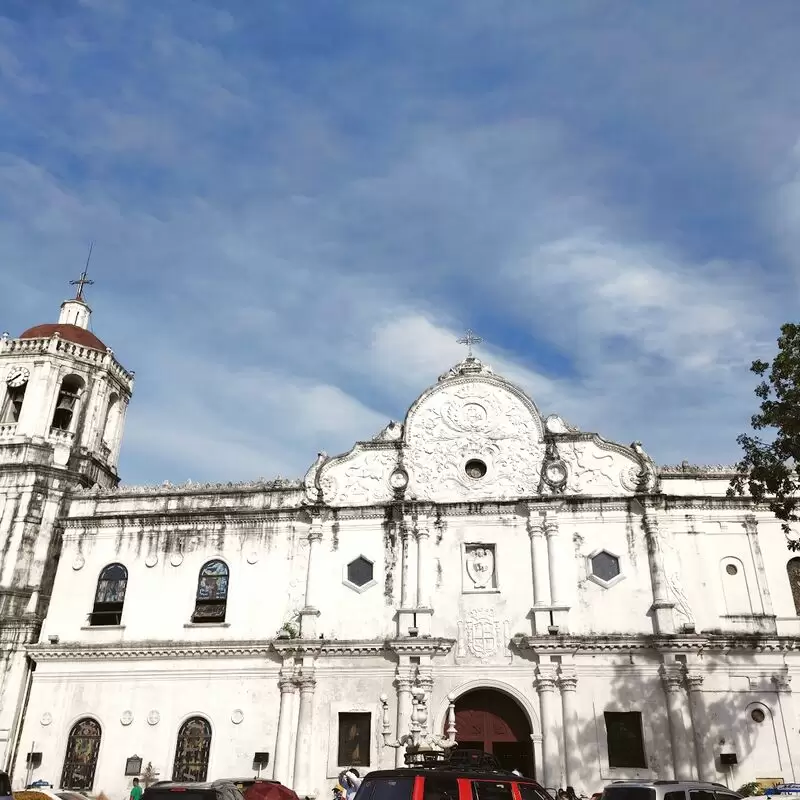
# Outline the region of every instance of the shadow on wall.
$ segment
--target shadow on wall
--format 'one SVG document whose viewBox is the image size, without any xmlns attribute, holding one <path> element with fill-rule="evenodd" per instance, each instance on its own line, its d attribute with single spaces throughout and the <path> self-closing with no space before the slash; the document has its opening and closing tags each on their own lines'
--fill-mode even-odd
<svg viewBox="0 0 800 800">
<path fill-rule="evenodd" d="M 707 780 L 722 783 L 733 789 L 757 779 L 782 778 L 787 782 L 795 780 L 789 758 L 786 732 L 797 730 L 783 667 L 765 667 L 763 654 L 759 658 L 757 641 L 738 642 L 735 656 L 722 650 L 676 657 L 664 666 L 659 653 L 622 653 L 609 664 L 607 654 L 598 657 L 597 671 L 591 678 L 582 673 L 578 693 L 580 701 L 577 730 L 577 752 L 572 771 L 575 789 L 590 795 L 612 780 L 651 777 Z M 567 766 L 567 755 L 562 744 L 562 763 Z M 729 765 L 733 754 L 738 764 Z M 601 785 L 593 785 L 600 774 Z"/>
</svg>

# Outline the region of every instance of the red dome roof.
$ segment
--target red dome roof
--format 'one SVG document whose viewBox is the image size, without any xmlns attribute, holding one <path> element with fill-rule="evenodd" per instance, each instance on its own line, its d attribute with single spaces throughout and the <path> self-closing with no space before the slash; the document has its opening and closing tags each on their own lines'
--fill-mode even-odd
<svg viewBox="0 0 800 800">
<path fill-rule="evenodd" d="M 108 348 L 95 334 L 88 330 L 72 324 L 55 323 L 38 325 L 31 328 L 22 333 L 19 338 L 24 339 L 51 338 L 56 331 L 63 339 L 88 348 L 104 351 Z"/>
</svg>

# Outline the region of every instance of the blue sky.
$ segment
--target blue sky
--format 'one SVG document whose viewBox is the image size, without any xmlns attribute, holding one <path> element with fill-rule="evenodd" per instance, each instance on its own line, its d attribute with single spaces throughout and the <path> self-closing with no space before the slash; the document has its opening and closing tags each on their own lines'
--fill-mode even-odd
<svg viewBox="0 0 800 800">
<path fill-rule="evenodd" d="M 455 340 L 467 326 L 484 336 L 480 356 L 527 389 L 542 410 L 626 444 L 637 438 L 658 462 L 730 463 L 739 455 L 735 440 L 755 409 L 750 360 L 771 355 L 781 322 L 796 318 L 800 251 L 800 6 L 795 2 L 705 4 L 505 0 L 269 0 L 40 0 L 6 0 L 0 8 L 0 327 L 13 333 L 53 319 L 94 238 L 93 329 L 137 375 L 120 468 L 125 483 L 300 476 L 321 449 L 336 454 L 402 416 L 415 397 L 462 354 Z"/>
</svg>

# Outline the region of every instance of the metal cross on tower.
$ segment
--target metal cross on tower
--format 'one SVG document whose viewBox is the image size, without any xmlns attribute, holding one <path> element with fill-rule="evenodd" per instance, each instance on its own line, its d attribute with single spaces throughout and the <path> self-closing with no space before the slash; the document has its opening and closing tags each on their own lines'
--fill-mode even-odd
<svg viewBox="0 0 800 800">
<path fill-rule="evenodd" d="M 473 345 L 481 343 L 483 339 L 475 334 L 471 329 L 467 329 L 464 336 L 456 340 L 460 344 L 465 344 L 468 348 L 468 358 L 473 358 L 472 347 Z"/>
<path fill-rule="evenodd" d="M 89 260 L 90 262 L 93 246 L 93 241 L 90 246 L 86 264 L 84 269 L 79 279 L 70 281 L 70 285 L 74 285 L 78 286 L 77 294 L 75 299 L 78 300 L 83 301 L 83 290 L 85 285 L 93 285 L 93 280 L 87 278 Z"/>
</svg>

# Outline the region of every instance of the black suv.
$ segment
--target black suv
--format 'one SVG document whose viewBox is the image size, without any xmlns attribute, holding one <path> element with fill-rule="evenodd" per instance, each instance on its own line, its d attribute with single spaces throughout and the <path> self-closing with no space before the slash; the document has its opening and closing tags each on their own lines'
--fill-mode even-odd
<svg viewBox="0 0 800 800">
<path fill-rule="evenodd" d="M 552 800 L 551 796 L 534 780 L 500 768 L 499 764 L 491 755 L 478 751 L 455 751 L 447 760 L 425 764 L 411 764 L 404 768 L 371 772 L 365 775 L 354 800 Z"/>
<path fill-rule="evenodd" d="M 243 800 L 243 796 L 231 780 L 218 780 L 204 783 L 192 783 L 160 782 L 151 786 L 145 790 L 142 800 Z"/>
</svg>

